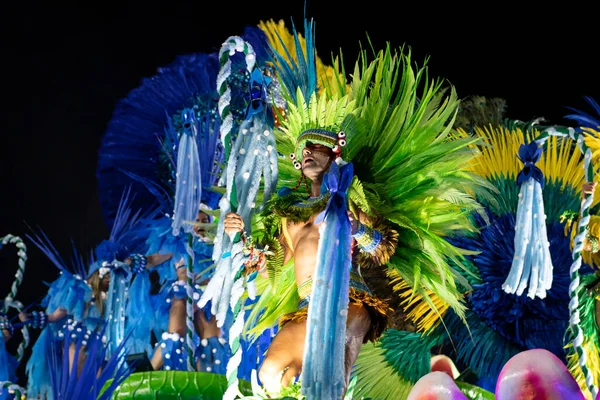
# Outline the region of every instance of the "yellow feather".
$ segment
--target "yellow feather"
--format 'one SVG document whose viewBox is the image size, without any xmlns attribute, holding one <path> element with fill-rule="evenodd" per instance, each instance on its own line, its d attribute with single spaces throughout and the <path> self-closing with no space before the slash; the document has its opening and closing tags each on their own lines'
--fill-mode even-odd
<svg viewBox="0 0 600 400">
<path fill-rule="evenodd" d="M 429 289 L 425 293 L 436 307 L 434 308 L 419 295 L 415 293 L 410 285 L 404 281 L 397 271 L 390 270 L 388 274 L 391 279 L 394 291 L 398 293 L 402 300 L 401 304 L 404 310 L 407 314 L 408 319 L 415 323 L 418 331 L 423 332 L 429 332 L 441 323 L 441 318 L 450 306 Z"/>
<path fill-rule="evenodd" d="M 473 172 L 485 178 L 508 179 L 514 179 L 524 166 L 517 157 L 518 151 L 521 145 L 534 139 L 541 133 L 535 129 L 526 134 L 519 128 L 511 130 L 505 127 L 494 127 L 490 126 L 484 127 L 476 127 L 473 134 L 483 139 L 483 144 L 478 144 L 479 156 L 474 158 L 470 167 Z M 546 181 L 557 183 L 564 189 L 568 185 L 579 193 L 584 182 L 583 155 L 570 139 L 553 136 L 547 140 L 540 160 L 537 165 L 544 174 Z M 459 129 L 458 133 L 462 136 L 468 135 L 464 130 Z M 600 140 L 597 144 L 600 150 Z"/>
</svg>

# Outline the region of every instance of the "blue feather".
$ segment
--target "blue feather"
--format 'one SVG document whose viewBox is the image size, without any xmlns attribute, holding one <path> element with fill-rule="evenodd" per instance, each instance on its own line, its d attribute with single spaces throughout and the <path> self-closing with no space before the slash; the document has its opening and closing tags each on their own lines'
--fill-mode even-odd
<svg viewBox="0 0 600 400">
<path fill-rule="evenodd" d="M 551 255 L 554 267 L 553 274 L 553 284 L 545 299 L 532 299 L 525 296 L 517 296 L 505 293 L 501 287 L 510 269 L 514 253 L 515 218 L 513 214 L 506 214 L 502 216 L 491 216 L 491 223 L 487 226 L 481 217 L 476 217 L 476 223 L 483 228 L 478 235 L 471 237 L 454 238 L 451 242 L 460 247 L 480 253 L 476 255 L 468 257 L 478 270 L 482 282 L 472 286 L 474 290 L 468 301 L 471 311 L 483 323 L 506 341 L 505 347 L 509 345 L 519 349 L 545 348 L 565 362 L 563 335 L 568 326 L 569 313 L 568 308 L 569 299 L 568 288 L 570 281 L 569 271 L 572 259 L 568 237 L 564 235 L 564 227 L 557 221 L 547 220 L 547 229 Z M 500 369 L 495 369 L 491 367 L 483 373 L 494 382 Z M 592 270 L 585 264 L 580 271 L 585 274 Z M 473 338 L 479 340 L 473 332 Z"/>
<path fill-rule="evenodd" d="M 77 253 L 73 244 L 73 251 L 74 253 L 71 264 L 67 264 L 60 255 L 57 250 L 43 230 L 38 233 L 26 234 L 26 237 L 44 253 L 44 254 L 61 272 L 74 275 L 78 275 L 82 277 L 87 276 L 87 265 Z"/>
<path fill-rule="evenodd" d="M 195 54 L 180 57 L 172 64 L 159 70 L 157 75 L 143 80 L 140 86 L 132 91 L 128 96 L 117 104 L 102 141 L 99 156 L 97 173 L 104 216 L 110 224 L 114 220 L 120 195 L 124 188 L 131 185 L 133 192 L 137 193 L 134 206 L 144 209 L 152 209 L 157 207 L 157 202 L 153 195 L 146 191 L 143 184 L 131 180 L 129 176 L 120 171 L 126 171 L 151 181 L 160 182 L 165 166 L 161 164 L 160 154 L 162 149 L 160 138 L 164 136 L 164 130 L 170 116 L 186 107 L 193 107 L 197 96 L 204 93 L 214 93 L 216 89 L 216 78 L 219 68 L 219 63 L 215 54 Z M 212 104 L 207 105 L 209 109 L 214 109 L 216 103 Z"/>
<path fill-rule="evenodd" d="M 314 43 L 314 22 L 304 19 L 304 25 L 306 49 L 306 54 L 303 53 L 299 35 L 292 20 L 292 31 L 294 38 L 295 53 L 293 56 L 290 50 L 286 46 L 282 38 L 278 35 L 280 43 L 284 50 L 285 56 L 276 52 L 274 48 L 271 48 L 273 55 L 278 76 L 281 80 L 284 86 L 288 89 L 288 93 L 296 104 L 296 88 L 300 89 L 305 99 L 309 99 L 312 94 L 316 92 L 318 86 L 316 70 L 316 51 Z M 296 60 L 295 64 L 293 60 Z"/>
<path fill-rule="evenodd" d="M 575 113 L 566 115 L 564 118 L 569 119 L 574 121 L 581 127 L 586 127 L 596 129 L 600 127 L 600 106 L 593 98 L 589 96 L 585 96 L 584 99 L 592 108 L 597 115 L 597 117 L 595 117 L 590 114 L 580 110 L 570 107 L 566 107 L 571 110 Z"/>
<path fill-rule="evenodd" d="M 114 391 L 132 372 L 132 367 L 125 362 L 126 353 L 124 348 L 129 339 L 129 335 L 125 336 L 123 341 L 110 358 L 106 357 L 107 347 L 102 344 L 101 336 L 105 331 L 101 330 L 97 335 L 93 335 L 87 342 L 86 357 L 82 366 L 77 356 L 83 350 L 81 341 L 71 341 L 70 335 L 66 335 L 63 343 L 62 348 L 56 348 L 59 344 L 50 338 L 46 338 L 48 348 L 54 348 L 52 352 L 53 356 L 48 357 L 47 361 L 51 376 L 52 390 L 55 399 L 68 400 L 106 400 L 111 398 Z M 69 369 L 69 349 L 71 345 L 75 345 L 75 355 L 71 369 Z M 114 380 L 100 396 L 101 390 L 110 379 Z"/>
<path fill-rule="evenodd" d="M 131 191 L 137 194 L 132 208 L 151 209 L 164 206 L 155 196 L 156 192 L 147 191 L 149 181 L 165 190 L 171 190 L 173 184 L 170 167 L 173 163 L 162 146 L 175 144 L 166 139 L 166 131 L 172 123 L 171 118 L 185 108 L 194 108 L 202 114 L 207 113 L 216 114 L 218 94 L 216 90 L 216 79 L 220 66 L 217 52 L 208 54 L 198 53 L 180 56 L 172 63 L 164 67 L 159 68 L 156 75 L 142 80 L 140 86 L 134 89 L 124 98 L 116 106 L 101 143 L 97 171 L 101 203 L 104 216 L 110 227 L 115 216 L 121 194 L 125 188 L 131 186 Z M 265 49 L 267 41 L 264 33 L 256 28 L 247 28 L 244 34 L 255 50 L 259 64 L 263 64 L 268 59 Z M 132 179 L 133 175 L 139 179 Z"/>
</svg>

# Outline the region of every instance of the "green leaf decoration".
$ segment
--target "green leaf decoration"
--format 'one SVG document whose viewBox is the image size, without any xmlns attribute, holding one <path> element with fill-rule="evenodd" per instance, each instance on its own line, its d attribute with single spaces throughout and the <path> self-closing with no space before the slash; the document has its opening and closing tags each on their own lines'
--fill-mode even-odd
<svg viewBox="0 0 600 400">
<path fill-rule="evenodd" d="M 202 372 L 172 371 L 135 372 L 121 384 L 114 393 L 112 399 L 117 400 L 153 400 L 157 399 L 166 400 L 221 400 L 227 388 L 227 379 L 225 375 Z M 251 384 L 246 381 L 240 381 L 240 390 L 243 395 L 252 395 Z M 110 381 L 105 385 L 110 385 Z"/>
</svg>

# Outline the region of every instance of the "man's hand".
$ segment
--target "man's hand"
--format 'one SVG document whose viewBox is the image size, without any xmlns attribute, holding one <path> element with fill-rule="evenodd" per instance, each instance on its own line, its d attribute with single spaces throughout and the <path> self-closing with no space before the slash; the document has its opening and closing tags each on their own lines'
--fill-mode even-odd
<svg viewBox="0 0 600 400">
<path fill-rule="evenodd" d="M 241 216 L 237 214 L 233 213 L 228 213 L 224 219 L 224 227 L 225 233 L 231 236 L 243 232 L 244 228 L 244 222 Z"/>
<path fill-rule="evenodd" d="M 587 182 L 582 185 L 582 194 L 585 195 L 593 195 L 597 184 L 597 182 Z"/>
<path fill-rule="evenodd" d="M 31 319 L 31 314 L 27 312 L 23 311 L 18 314 L 18 317 L 21 322 L 26 322 Z"/>
</svg>

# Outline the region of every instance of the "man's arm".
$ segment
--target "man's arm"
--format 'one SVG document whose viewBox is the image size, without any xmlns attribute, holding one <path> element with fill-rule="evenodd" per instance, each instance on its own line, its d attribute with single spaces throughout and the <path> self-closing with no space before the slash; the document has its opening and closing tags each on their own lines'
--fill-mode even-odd
<svg viewBox="0 0 600 400">
<path fill-rule="evenodd" d="M 349 216 L 352 227 L 352 233 L 353 237 L 356 241 L 359 251 L 356 256 L 359 264 L 364 267 L 379 266 L 387 264 L 395 251 L 398 241 L 398 233 L 386 224 L 384 220 L 380 218 L 372 218 L 357 208 L 358 212 L 358 218 L 350 211 Z"/>
<path fill-rule="evenodd" d="M 246 237 L 244 233 L 244 221 L 238 214 L 230 213 L 225 216 L 224 223 L 225 232 L 229 235 L 240 233 L 245 243 L 245 251 L 249 258 L 246 265 L 249 274 L 256 270 L 264 278 L 268 278 L 268 263 L 273 261 L 278 252 L 279 246 L 286 256 L 285 245 L 279 238 L 273 238 L 267 242 L 263 243 L 257 243 L 250 238 Z"/>
</svg>

